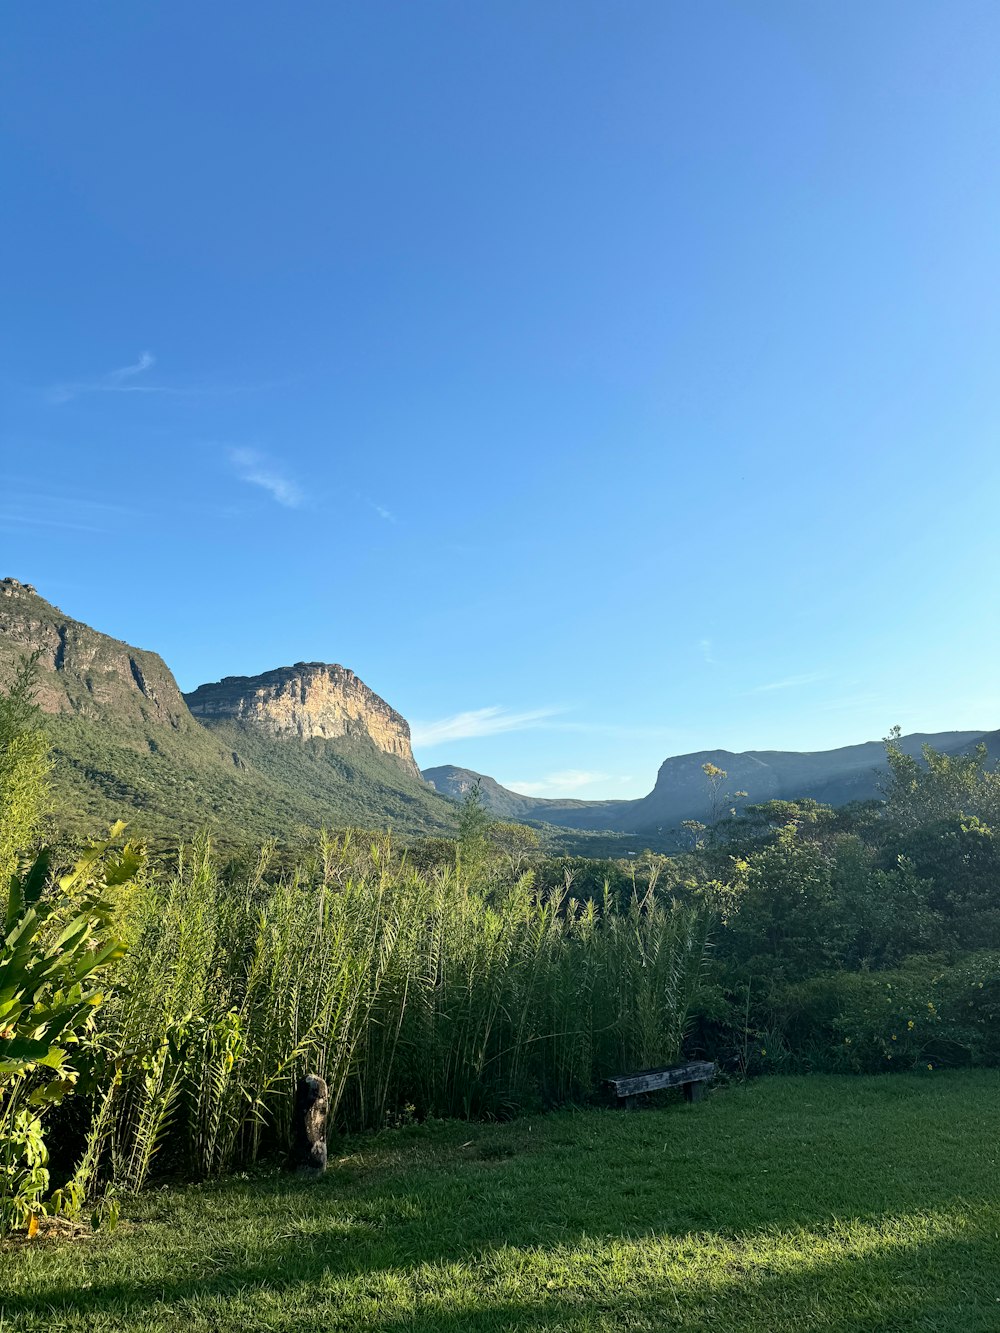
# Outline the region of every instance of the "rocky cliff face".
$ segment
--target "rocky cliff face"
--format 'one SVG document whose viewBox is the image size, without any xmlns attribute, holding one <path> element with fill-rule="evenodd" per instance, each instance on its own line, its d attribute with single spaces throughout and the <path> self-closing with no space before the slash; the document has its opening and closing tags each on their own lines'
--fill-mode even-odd
<svg viewBox="0 0 1000 1333">
<path fill-rule="evenodd" d="M 112 720 L 120 726 L 135 722 L 178 729 L 195 726 L 172 674 L 158 654 L 138 649 L 98 632 L 64 614 L 37 594 L 34 588 L 13 578 L 0 579 L 0 681 L 9 681 L 20 657 L 40 650 L 36 701 L 45 713 L 76 715 L 93 721 Z"/>
<path fill-rule="evenodd" d="M 420 777 L 411 749 L 409 727 L 405 719 L 356 677 L 353 672 L 336 664 L 299 663 L 252 677 L 227 677 L 217 683 L 204 684 L 184 697 L 192 714 L 204 723 L 230 721 L 249 726 L 280 739 L 367 739 L 383 752 L 394 757 L 410 776 Z"/>
</svg>

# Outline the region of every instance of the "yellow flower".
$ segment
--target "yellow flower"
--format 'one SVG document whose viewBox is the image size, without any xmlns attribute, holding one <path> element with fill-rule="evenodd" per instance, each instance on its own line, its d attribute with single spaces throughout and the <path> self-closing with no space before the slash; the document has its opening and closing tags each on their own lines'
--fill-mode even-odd
<svg viewBox="0 0 1000 1333">
<path fill-rule="evenodd" d="M 891 1037 L 892 1042 L 893 1041 L 897 1041 L 897 1037 L 895 1033 L 893 1033 Z"/>
<path fill-rule="evenodd" d="M 927 1068 L 932 1071 L 934 1067 L 932 1063 L 928 1063 Z"/>
<path fill-rule="evenodd" d="M 761 1049 L 761 1054 L 762 1056 L 766 1056 L 767 1052 L 765 1047 Z"/>
<path fill-rule="evenodd" d="M 907 1025 L 908 1029 L 908 1030 L 912 1030 L 914 1027 L 914 1022 L 913 1020 L 909 1020 Z"/>
</svg>

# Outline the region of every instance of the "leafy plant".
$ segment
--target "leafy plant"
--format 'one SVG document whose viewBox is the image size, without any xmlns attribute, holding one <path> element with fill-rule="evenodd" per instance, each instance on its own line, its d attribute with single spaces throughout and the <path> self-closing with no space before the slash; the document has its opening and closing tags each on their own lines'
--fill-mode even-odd
<svg viewBox="0 0 1000 1333">
<path fill-rule="evenodd" d="M 39 1211 L 49 1180 L 42 1124 L 44 1113 L 75 1087 L 81 1073 L 76 1055 L 103 997 L 95 985 L 98 975 L 123 955 L 123 947 L 112 933 L 112 892 L 135 877 L 142 865 L 141 852 L 130 844 L 120 851 L 112 850 L 124 826 L 115 825 L 108 840 L 90 847 L 72 870 L 52 883 L 49 852 L 42 852 L 23 874 L 10 876 L 0 939 L 0 1232 L 22 1223 Z"/>
</svg>

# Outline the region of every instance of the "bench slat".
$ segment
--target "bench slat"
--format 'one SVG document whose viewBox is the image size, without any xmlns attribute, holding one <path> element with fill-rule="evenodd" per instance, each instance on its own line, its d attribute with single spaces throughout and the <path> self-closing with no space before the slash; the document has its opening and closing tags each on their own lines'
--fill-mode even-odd
<svg viewBox="0 0 1000 1333">
<path fill-rule="evenodd" d="M 641 1071 L 636 1073 L 616 1076 L 605 1081 L 614 1086 L 617 1097 L 632 1097 L 642 1093 L 711 1080 L 717 1071 L 714 1062 L 696 1061 L 684 1065 Z"/>
</svg>

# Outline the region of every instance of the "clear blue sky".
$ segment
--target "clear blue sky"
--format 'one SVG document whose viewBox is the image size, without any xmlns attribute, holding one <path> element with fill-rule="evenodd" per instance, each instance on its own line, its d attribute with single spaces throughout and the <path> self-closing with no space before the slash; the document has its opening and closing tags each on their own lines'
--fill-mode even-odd
<svg viewBox="0 0 1000 1333">
<path fill-rule="evenodd" d="M 542 793 L 625 797 L 647 791 L 664 756 L 702 748 L 821 748 L 878 737 L 897 721 L 907 730 L 1000 727 L 997 521 L 1000 474 L 1000 4 L 914 0 L 758 4 L 555 1 L 105 3 L 21 5 L 7 11 L 1 73 L 5 181 L 0 572 L 29 581 L 71 615 L 165 656 L 183 687 L 307 658 L 344 662 L 413 722 L 421 764 L 461 763 Z"/>
</svg>

